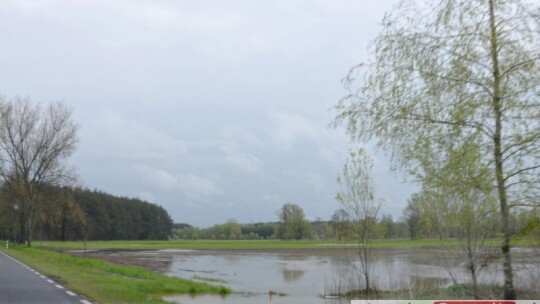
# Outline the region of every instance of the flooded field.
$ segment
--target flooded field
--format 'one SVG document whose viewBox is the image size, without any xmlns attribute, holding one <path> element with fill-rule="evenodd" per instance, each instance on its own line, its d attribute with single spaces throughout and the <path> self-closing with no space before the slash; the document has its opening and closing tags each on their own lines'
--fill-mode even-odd
<svg viewBox="0 0 540 304">
<path fill-rule="evenodd" d="M 332 304 L 350 303 L 346 300 L 334 299 L 327 295 L 340 290 L 350 288 L 357 280 L 359 262 L 352 250 L 292 251 L 210 251 L 188 250 L 129 251 L 95 252 L 91 254 L 112 261 L 144 266 L 171 276 L 176 276 L 214 284 L 224 285 L 239 292 L 226 297 L 212 296 L 189 296 L 167 297 L 166 300 L 184 303 L 323 303 Z M 379 249 L 375 251 L 371 272 L 375 288 L 386 290 L 417 289 L 450 286 L 453 282 L 464 283 L 469 282 L 469 277 L 462 260 L 456 257 L 456 252 L 452 249 L 436 248 L 415 248 L 413 249 Z M 540 250 L 527 248 L 514 248 L 515 285 L 523 287 L 538 286 L 539 277 Z M 492 260 L 481 272 L 478 281 L 488 284 L 497 283 L 502 285 L 502 271 L 499 259 L 495 253 Z"/>
</svg>

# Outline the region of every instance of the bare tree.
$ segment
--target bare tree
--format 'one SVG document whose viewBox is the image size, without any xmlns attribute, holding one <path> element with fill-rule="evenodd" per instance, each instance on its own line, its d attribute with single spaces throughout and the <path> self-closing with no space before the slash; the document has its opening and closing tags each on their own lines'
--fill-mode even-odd
<svg viewBox="0 0 540 304">
<path fill-rule="evenodd" d="M 15 202 L 19 206 L 22 240 L 31 246 L 33 231 L 37 217 L 41 212 L 47 198 L 45 190 L 52 186 L 60 187 L 71 184 L 75 177 L 73 171 L 68 166 L 67 160 L 75 150 L 78 141 L 77 136 L 77 127 L 71 118 L 71 110 L 61 103 L 53 103 L 44 107 L 37 103 L 33 103 L 25 99 L 15 98 L 10 100 L 0 97 L 0 178 L 3 183 L 3 188 Z"/>
<path fill-rule="evenodd" d="M 418 231 L 421 225 L 420 223 L 421 219 L 421 211 L 418 200 L 418 195 L 413 193 L 413 196 L 409 199 L 405 208 L 402 212 L 402 220 L 409 232 L 410 237 L 411 241 L 418 238 Z"/>
<path fill-rule="evenodd" d="M 372 159 L 361 149 L 357 152 L 350 152 L 349 156 L 340 176 L 338 178 L 338 182 L 342 185 L 342 190 L 337 194 L 336 199 L 348 215 L 353 223 L 354 234 L 357 239 L 358 247 L 358 256 L 360 263 L 360 273 L 363 278 L 366 298 L 367 298 L 375 285 L 371 281 L 371 267 L 373 256 L 373 252 L 371 244 L 375 234 L 375 227 L 379 210 L 383 202 L 376 199 L 374 187 L 371 172 L 373 165 Z"/>
</svg>

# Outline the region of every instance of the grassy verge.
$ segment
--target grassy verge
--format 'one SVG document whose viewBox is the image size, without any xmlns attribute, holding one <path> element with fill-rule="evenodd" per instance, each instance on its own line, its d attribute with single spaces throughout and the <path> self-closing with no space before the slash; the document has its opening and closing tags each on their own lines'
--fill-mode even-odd
<svg viewBox="0 0 540 304">
<path fill-rule="evenodd" d="M 335 248 L 355 246 L 355 242 L 347 243 L 336 241 L 305 240 L 297 241 L 267 240 L 171 240 L 169 241 L 93 241 L 87 242 L 87 249 L 152 249 L 156 250 L 163 249 L 188 249 L 211 250 L 260 250 L 315 249 Z M 406 248 L 460 246 L 459 242 L 455 240 L 451 240 L 442 242 L 438 240 L 425 239 L 412 241 L 410 240 L 398 239 L 400 240 L 374 240 L 372 244 L 374 248 Z M 42 242 L 36 241 L 33 246 L 40 247 L 50 247 L 72 249 L 84 249 L 84 242 Z M 517 241 L 512 243 L 515 246 L 530 246 L 531 244 L 525 241 Z M 488 242 L 489 245 L 496 246 L 500 245 L 500 239 L 493 239 Z"/>
<path fill-rule="evenodd" d="M 69 255 L 41 249 L 14 246 L 8 250 L 1 250 L 40 272 L 60 282 L 70 289 L 100 303 L 166 303 L 160 299 L 165 295 L 214 293 L 215 294 L 227 294 L 231 292 L 228 288 L 195 282 L 179 278 L 169 277 L 148 271 L 141 268 L 116 265 L 96 259 L 74 257 Z"/>
</svg>

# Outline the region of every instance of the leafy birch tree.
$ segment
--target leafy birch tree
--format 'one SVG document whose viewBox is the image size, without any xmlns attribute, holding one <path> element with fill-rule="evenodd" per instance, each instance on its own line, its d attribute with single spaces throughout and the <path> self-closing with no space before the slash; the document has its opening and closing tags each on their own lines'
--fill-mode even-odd
<svg viewBox="0 0 540 304">
<path fill-rule="evenodd" d="M 465 267 L 470 276 L 474 298 L 479 299 L 484 295 L 485 291 L 479 288 L 478 277 L 480 273 L 491 261 L 493 257 L 492 247 L 486 244 L 488 239 L 496 234 L 497 218 L 495 192 L 490 183 L 491 173 L 481 160 L 480 146 L 473 142 L 466 141 L 462 146 L 453 145 L 450 151 L 444 154 L 444 159 L 424 163 L 421 168 L 425 176 L 422 180 L 422 191 L 416 195 L 423 217 L 427 218 L 427 225 L 429 229 L 438 231 L 439 239 L 444 242 L 449 236 L 459 241 L 455 254 L 440 261 L 446 265 L 454 265 L 456 256 L 459 260 L 464 262 Z M 445 267 L 457 285 L 457 280 L 450 267 Z"/>
<path fill-rule="evenodd" d="M 368 156 L 362 148 L 358 151 L 354 151 L 350 152 L 349 156 L 337 181 L 341 184 L 341 191 L 336 195 L 336 199 L 340 204 L 344 211 L 348 214 L 353 226 L 353 234 L 357 241 L 358 245 L 358 256 L 360 263 L 360 272 L 363 280 L 365 296 L 368 298 L 370 293 L 374 288 L 374 284 L 371 280 L 371 270 L 373 255 L 371 243 L 375 236 L 375 227 L 377 223 L 377 215 L 382 204 L 381 200 L 376 199 L 373 181 L 371 174 L 371 170 L 373 166 L 373 160 Z"/>
<path fill-rule="evenodd" d="M 504 299 L 515 299 L 510 248 L 511 231 L 509 215 L 511 207 L 534 204 L 540 196 L 540 36 L 540 9 L 537 4 L 515 0 L 437 0 L 418 5 L 411 1 L 403 1 L 383 19 L 383 30 L 374 42 L 371 61 L 353 67 L 345 81 L 350 93 L 337 104 L 336 124 L 346 123 L 349 135 L 354 139 L 362 141 L 375 139 L 381 147 L 390 153 L 398 166 L 405 168 L 416 177 L 421 162 L 440 159 L 454 145 L 460 145 L 467 140 L 477 143 L 481 150 L 481 161 L 491 172 L 491 183 L 496 193 L 500 219 L 504 275 Z"/>
</svg>

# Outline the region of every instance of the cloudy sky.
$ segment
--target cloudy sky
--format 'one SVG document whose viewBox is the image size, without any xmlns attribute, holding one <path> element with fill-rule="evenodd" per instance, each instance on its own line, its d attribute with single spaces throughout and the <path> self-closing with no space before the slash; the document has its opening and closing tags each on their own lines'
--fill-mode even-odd
<svg viewBox="0 0 540 304">
<path fill-rule="evenodd" d="M 343 131 L 327 128 L 335 113 L 331 109 L 345 92 L 341 82 L 350 67 L 366 58 L 368 44 L 378 33 L 383 16 L 398 0 L 277 0 L 261 1 L 239 0 L 220 1 L 134 0 L 1 0 L 0 8 L 0 94 L 6 97 L 21 96 L 40 102 L 61 101 L 73 108 L 74 119 L 80 126 L 80 146 L 71 161 L 76 165 L 82 186 L 119 195 L 142 198 L 164 206 L 176 222 L 185 222 L 204 227 L 233 218 L 241 222 L 276 221 L 276 212 L 285 201 L 301 205 L 309 219 L 328 219 L 339 206 L 334 199 L 338 186 L 336 179 L 350 145 Z M 381 154 L 375 154 L 376 164 L 373 172 L 378 192 L 386 201 L 382 211 L 397 217 L 414 187 L 403 183 L 401 177 L 390 172 L 387 159 Z"/>
</svg>

